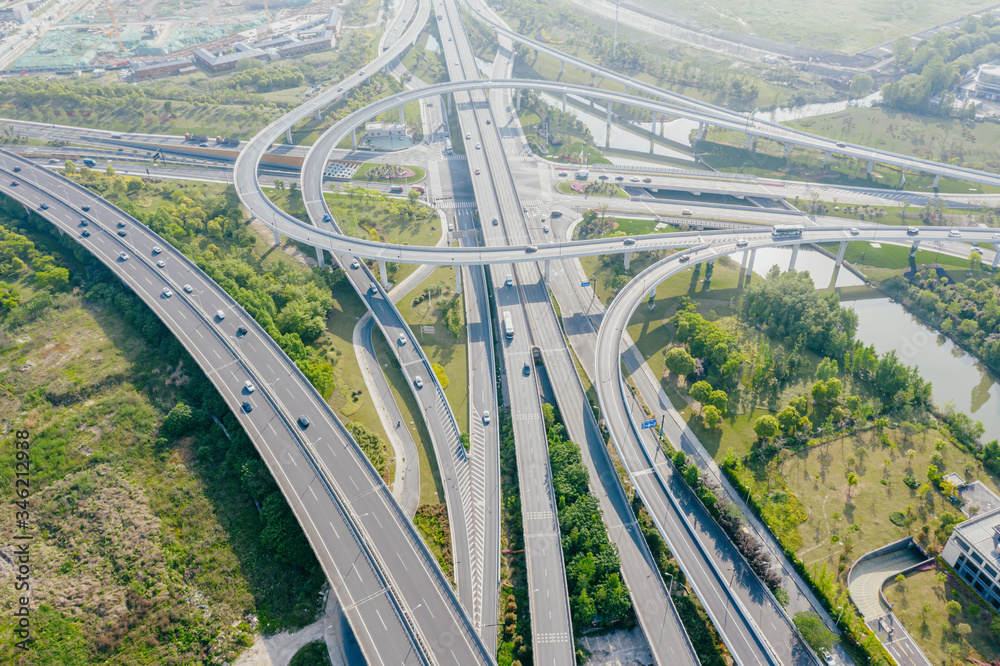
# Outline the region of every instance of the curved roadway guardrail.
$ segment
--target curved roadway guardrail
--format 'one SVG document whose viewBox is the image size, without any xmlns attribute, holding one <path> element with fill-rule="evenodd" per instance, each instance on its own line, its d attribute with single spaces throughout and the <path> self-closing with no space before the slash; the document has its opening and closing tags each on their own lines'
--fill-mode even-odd
<svg viewBox="0 0 1000 666">
<path fill-rule="evenodd" d="M 476 663 L 492 663 L 492 655 L 487 654 L 443 573 L 410 522 L 402 514 L 384 484 L 354 440 L 298 368 L 231 296 L 219 287 L 192 262 L 143 225 L 82 186 L 8 152 L 0 151 L 6 162 L 13 159 L 22 170 L 20 187 L 2 187 L 3 192 L 23 201 L 26 192 L 39 191 L 45 199 L 71 209 L 78 218 L 91 220 L 90 227 L 114 242 L 114 258 L 122 247 L 128 251 L 130 261 L 152 267 L 152 260 L 105 227 L 108 219 L 127 221 L 132 238 L 148 238 L 147 246 L 158 245 L 164 250 L 158 256 L 177 261 L 191 273 L 190 282 L 205 285 L 251 332 L 241 340 L 260 340 L 298 381 L 282 385 L 299 387 L 306 395 L 295 399 L 295 412 L 274 396 L 276 390 L 252 363 L 221 335 L 204 308 L 195 307 L 192 300 L 201 299 L 207 291 L 188 297 L 177 279 L 167 279 L 164 270 L 152 272 L 173 290 L 176 300 L 188 304 L 198 320 L 233 353 L 234 359 L 259 389 L 254 393 L 271 403 L 280 424 L 285 428 L 329 495 L 342 525 L 358 546 L 360 554 L 333 554 L 347 546 L 340 533 L 330 522 L 331 514 L 303 514 L 303 492 L 309 485 L 291 484 L 273 450 L 277 441 L 273 438 L 264 439 L 258 429 L 246 428 L 287 498 L 335 589 L 367 657 L 374 663 L 410 663 L 414 657 L 421 663 L 434 663 L 443 655 L 460 651 Z M 403 591 L 397 579 L 400 574 L 384 561 L 387 553 L 401 557 L 400 547 L 386 548 L 385 538 L 395 525 L 402 528 L 408 546 L 431 578 L 444 605 L 433 604 L 448 617 L 432 616 L 418 620 L 413 608 L 431 602 L 426 590 L 413 589 L 421 585 L 412 572 L 407 572 Z M 311 433 L 322 427 L 321 420 L 326 419 L 360 473 L 351 473 L 352 466 L 323 460 L 331 455 L 317 451 L 318 439 L 312 442 L 292 424 L 296 414 L 311 410 L 321 415 L 313 417 Z M 390 512 L 381 519 L 372 510 L 360 516 L 344 489 L 346 481 Z M 412 641 L 411 650 L 393 651 L 392 631 L 386 623 L 391 615 Z M 210 362 L 202 362 L 203 369 L 224 396 L 224 385 Z M 92 208 L 87 213 L 69 201 L 71 190 Z M 373 605 L 378 594 L 384 597 L 391 613 L 385 616 Z M 384 628 L 374 636 L 366 625 L 377 617 Z M 132 263 L 105 261 L 117 274 Z M 375 533 L 360 520 L 369 514 L 379 527 Z M 102 258 L 89 244 L 104 238 L 93 235 L 80 243 Z M 177 325 L 157 310 L 157 301 L 150 305 L 171 329 Z M 357 568 L 365 561 L 370 569 L 371 582 Z M 229 404 L 239 419 L 250 417 L 237 406 Z M 184 344 L 195 359 L 199 358 L 197 345 Z M 367 589 L 373 581 L 380 581 L 382 592 Z M 186 339 L 182 331 L 174 330 L 182 344 Z M 41 212 L 51 217 L 54 205 Z M 56 186 L 63 188 L 64 197 L 56 195 Z M 299 464 L 285 451 L 297 470 Z M 359 482 L 371 486 L 362 492 Z M 44 188 L 39 180 L 53 181 Z M 330 530 L 319 527 L 326 520 Z M 448 619 L 458 620 L 451 628 Z"/>
<path fill-rule="evenodd" d="M 949 167 L 946 172 L 941 163 L 893 152 L 877 150 L 824 137 L 769 121 L 752 119 L 750 114 L 739 113 L 716 105 L 679 94 L 621 74 L 612 70 L 576 57 L 513 31 L 488 7 L 485 11 L 470 0 L 465 0 L 473 14 L 501 34 L 528 47 L 564 62 L 614 81 L 652 96 L 669 100 L 717 120 L 742 125 L 738 130 L 747 134 L 786 143 L 791 143 L 869 161 L 874 161 L 924 172 L 994 185 L 1000 182 L 1000 176 L 965 167 Z"/>
</svg>

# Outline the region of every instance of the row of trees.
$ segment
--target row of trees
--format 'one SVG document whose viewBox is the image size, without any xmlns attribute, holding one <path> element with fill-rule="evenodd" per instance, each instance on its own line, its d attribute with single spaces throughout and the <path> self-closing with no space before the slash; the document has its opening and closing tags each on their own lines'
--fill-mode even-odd
<svg viewBox="0 0 1000 666">
<path fill-rule="evenodd" d="M 558 510 L 574 630 L 580 633 L 596 623 L 608 628 L 623 622 L 631 622 L 632 602 L 628 591 L 621 580 L 617 548 L 610 542 L 596 497 L 589 492 L 589 474 L 583 463 L 579 447 L 566 438 L 564 426 L 558 422 L 554 408 L 546 404 L 543 408 L 548 440 L 549 456 Z"/>
</svg>

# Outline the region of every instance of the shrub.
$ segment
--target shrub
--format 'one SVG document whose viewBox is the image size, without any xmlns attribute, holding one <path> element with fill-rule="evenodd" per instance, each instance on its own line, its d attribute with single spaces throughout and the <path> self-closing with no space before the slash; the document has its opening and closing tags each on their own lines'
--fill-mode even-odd
<svg viewBox="0 0 1000 666">
<path fill-rule="evenodd" d="M 900 512 L 897 511 L 890 513 L 889 518 L 892 523 L 900 527 L 904 527 L 906 523 L 906 518 L 904 514 Z"/>
</svg>

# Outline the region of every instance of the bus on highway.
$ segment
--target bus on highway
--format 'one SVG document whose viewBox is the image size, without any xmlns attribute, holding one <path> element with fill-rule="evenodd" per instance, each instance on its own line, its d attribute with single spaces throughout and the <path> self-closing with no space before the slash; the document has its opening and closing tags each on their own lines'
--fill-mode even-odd
<svg viewBox="0 0 1000 666">
<path fill-rule="evenodd" d="M 772 229 L 772 238 L 794 238 L 801 237 L 804 230 L 804 225 L 774 225 Z"/>
<path fill-rule="evenodd" d="M 513 327 L 511 315 L 509 311 L 503 311 L 503 324 L 504 334 L 507 339 L 512 339 L 514 335 L 514 327 Z"/>
</svg>

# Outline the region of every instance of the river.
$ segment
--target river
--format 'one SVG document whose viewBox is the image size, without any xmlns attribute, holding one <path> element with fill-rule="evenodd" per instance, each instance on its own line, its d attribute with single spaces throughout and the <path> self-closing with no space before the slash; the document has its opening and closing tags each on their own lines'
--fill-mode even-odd
<svg viewBox="0 0 1000 666">
<path fill-rule="evenodd" d="M 1000 436 L 1000 388 L 997 377 L 977 359 L 964 351 L 948 338 L 923 324 L 899 304 L 887 298 L 842 301 L 842 306 L 854 308 L 859 320 L 856 338 L 866 344 L 872 344 L 880 355 L 893 349 L 902 362 L 917 368 L 924 379 L 931 383 L 934 401 L 941 406 L 952 405 L 958 410 L 983 423 L 986 431 L 985 442 Z M 802 248 L 795 268 L 809 271 L 817 287 L 828 287 L 833 273 L 834 260 L 818 251 Z M 762 248 L 757 250 L 753 273 L 764 276 L 775 263 L 783 270 L 787 270 L 791 254 L 790 248 Z M 843 268 L 837 278 L 837 287 L 860 285 L 864 282 Z M 741 254 L 732 257 L 741 262 Z"/>
</svg>

